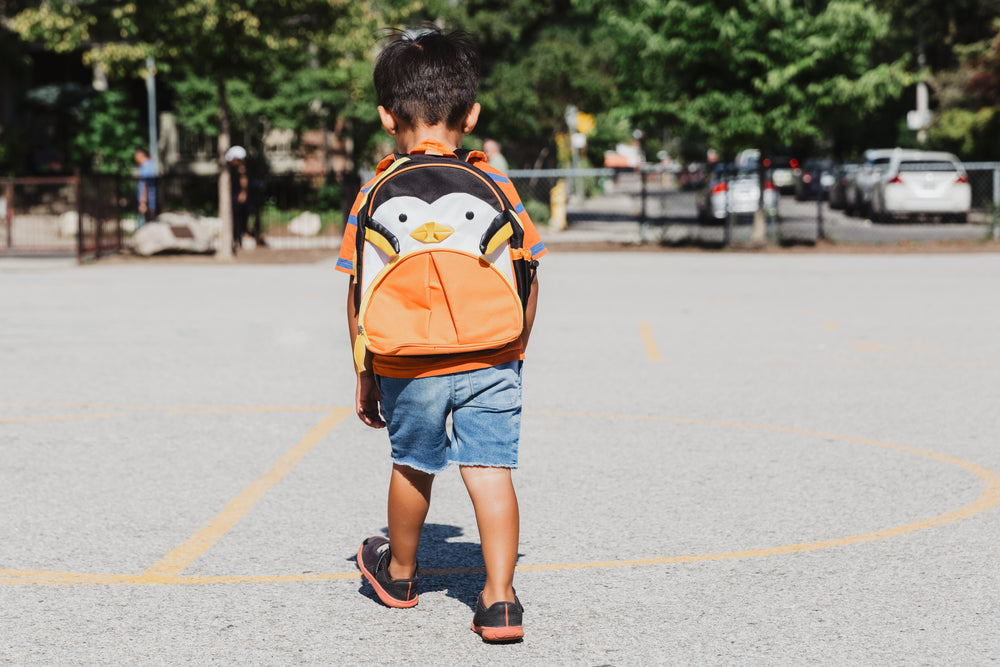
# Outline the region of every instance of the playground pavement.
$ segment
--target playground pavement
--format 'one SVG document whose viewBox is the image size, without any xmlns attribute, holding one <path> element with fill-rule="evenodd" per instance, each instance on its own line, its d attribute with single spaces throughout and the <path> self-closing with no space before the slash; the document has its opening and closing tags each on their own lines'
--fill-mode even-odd
<svg viewBox="0 0 1000 667">
<path fill-rule="evenodd" d="M 514 475 L 522 510 L 521 553 L 515 585 L 525 608 L 525 640 L 512 645 L 486 645 L 468 628 L 482 578 L 473 511 L 455 469 L 439 476 L 422 544 L 420 605 L 411 610 L 387 609 L 359 577 L 353 557 L 362 538 L 384 531 L 388 451 L 385 432 L 366 429 L 352 413 L 353 379 L 344 319 L 347 280 L 328 258 L 300 264 L 127 261 L 78 266 L 65 260 L 0 260 L 0 665 L 334 665 L 367 663 L 557 665 L 730 664 L 982 665 L 1000 661 L 1000 426 L 999 262 L 995 253 L 913 254 L 553 252 L 542 262 L 539 315 L 525 366 L 521 469 Z"/>
</svg>

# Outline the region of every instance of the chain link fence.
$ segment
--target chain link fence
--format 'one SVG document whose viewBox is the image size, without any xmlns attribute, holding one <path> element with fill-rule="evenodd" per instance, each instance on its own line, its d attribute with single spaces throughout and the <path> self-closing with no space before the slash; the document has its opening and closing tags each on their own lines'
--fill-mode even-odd
<svg viewBox="0 0 1000 667">
<path fill-rule="evenodd" d="M 138 183 L 137 179 L 95 175 L 0 179 L 0 255 L 75 255 L 84 259 L 122 250 L 138 222 Z M 568 169 L 512 170 L 507 173 L 535 223 L 559 228 L 590 223 L 639 223 L 641 241 L 651 226 L 693 237 L 729 240 L 732 230 L 698 221 L 691 184 L 679 183 L 675 173 L 658 167 L 639 169 Z M 322 219 L 324 234 L 338 234 L 361 180 L 356 176 L 335 179 L 297 175 L 251 179 L 251 229 L 280 240 L 289 219 L 303 211 L 316 212 Z M 158 211 L 184 211 L 207 217 L 218 215 L 218 177 L 214 175 L 168 175 L 154 179 Z M 973 195 L 970 223 L 989 226 L 988 235 L 1000 240 L 1000 162 L 964 163 Z M 768 220 L 777 232 L 768 237 L 782 237 L 781 226 L 794 233 L 796 226 L 815 226 L 815 231 L 799 231 L 813 238 L 824 238 L 830 212 L 821 201 L 811 209 L 813 218 L 793 220 L 791 198 L 783 196 L 776 219 Z M 741 218 L 732 221 L 737 237 L 749 221 Z"/>
</svg>

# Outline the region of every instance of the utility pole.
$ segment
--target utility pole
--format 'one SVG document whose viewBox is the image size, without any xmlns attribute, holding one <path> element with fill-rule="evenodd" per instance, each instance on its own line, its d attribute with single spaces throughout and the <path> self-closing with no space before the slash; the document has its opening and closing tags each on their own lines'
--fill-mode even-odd
<svg viewBox="0 0 1000 667">
<path fill-rule="evenodd" d="M 156 72 L 155 60 L 153 56 L 147 56 L 146 61 L 146 67 L 145 82 L 147 91 L 148 105 L 149 139 L 149 151 L 152 162 L 158 174 L 159 168 L 157 125 L 157 107 L 155 85 L 155 70 Z"/>
</svg>

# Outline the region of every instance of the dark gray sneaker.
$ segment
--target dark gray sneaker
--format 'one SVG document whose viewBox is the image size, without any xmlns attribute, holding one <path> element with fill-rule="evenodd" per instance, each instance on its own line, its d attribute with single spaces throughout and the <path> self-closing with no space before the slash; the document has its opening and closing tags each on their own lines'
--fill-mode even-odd
<svg viewBox="0 0 1000 667">
<path fill-rule="evenodd" d="M 472 623 L 471 629 L 480 635 L 486 641 L 513 641 L 522 639 L 524 634 L 522 624 L 523 607 L 515 594 L 513 602 L 505 601 L 496 602 L 487 609 L 484 605 L 481 593 L 477 601 L 477 606 Z"/>
<path fill-rule="evenodd" d="M 365 578 L 370 582 L 379 598 L 387 606 L 397 608 L 409 608 L 418 604 L 417 589 L 418 579 L 415 575 L 412 579 L 391 579 L 388 572 L 388 566 L 391 559 L 391 553 L 388 539 L 380 536 L 373 536 L 365 539 L 358 551 L 357 560 L 358 565 Z"/>
</svg>

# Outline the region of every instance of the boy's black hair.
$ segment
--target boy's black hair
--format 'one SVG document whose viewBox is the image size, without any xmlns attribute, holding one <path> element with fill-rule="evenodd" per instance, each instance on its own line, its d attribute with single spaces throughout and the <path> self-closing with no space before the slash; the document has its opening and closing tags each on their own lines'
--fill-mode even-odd
<svg viewBox="0 0 1000 667">
<path fill-rule="evenodd" d="M 478 56 L 465 34 L 460 32 L 443 32 L 437 28 L 426 27 L 417 32 L 398 32 L 377 58 L 374 71 L 374 81 L 378 103 L 393 113 L 398 120 L 410 125 L 421 123 L 433 125 L 443 122 L 450 128 L 458 128 L 475 102 L 478 79 Z"/>
<path fill-rule="evenodd" d="M 148 158 L 152 157 L 151 156 L 148 150 L 142 147 L 136 147 L 133 152 L 134 153 L 139 153 Z"/>
</svg>

